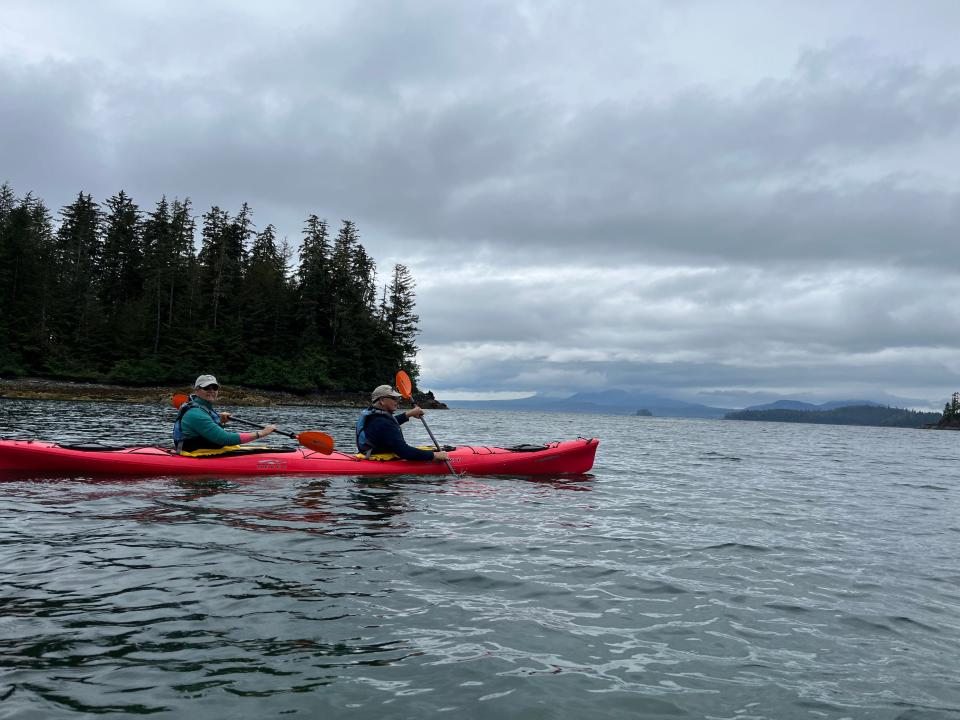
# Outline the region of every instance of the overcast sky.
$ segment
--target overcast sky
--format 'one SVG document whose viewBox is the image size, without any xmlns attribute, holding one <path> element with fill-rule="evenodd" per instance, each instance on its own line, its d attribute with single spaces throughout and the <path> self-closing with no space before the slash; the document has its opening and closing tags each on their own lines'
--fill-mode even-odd
<svg viewBox="0 0 960 720">
<path fill-rule="evenodd" d="M 31 190 L 56 210 L 83 190 L 101 201 L 123 189 L 148 210 L 163 196 L 191 197 L 198 214 L 215 204 L 234 212 L 247 200 L 260 228 L 270 223 L 295 243 L 307 215 L 354 220 L 384 279 L 397 261 L 408 265 L 416 277 L 423 385 L 444 399 L 477 392 L 522 393 L 624 388 L 733 408 L 784 396 L 812 400 L 894 397 L 941 408 L 960 380 L 960 2 L 638 0 L 263 2 L 4 1 L 0 21 L 0 175 L 20 196 Z"/>
</svg>

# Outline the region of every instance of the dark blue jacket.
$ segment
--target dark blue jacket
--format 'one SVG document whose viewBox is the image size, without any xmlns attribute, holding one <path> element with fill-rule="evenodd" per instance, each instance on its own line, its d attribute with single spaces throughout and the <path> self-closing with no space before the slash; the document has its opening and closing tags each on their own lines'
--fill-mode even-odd
<svg viewBox="0 0 960 720">
<path fill-rule="evenodd" d="M 408 445 L 404 439 L 400 425 L 410 420 L 403 411 L 392 416 L 384 411 L 379 411 L 374 408 L 367 408 L 358 421 L 358 448 L 362 453 L 371 448 L 373 454 L 382 453 L 393 453 L 406 460 L 433 461 L 433 452 L 416 448 Z M 361 428 L 365 442 L 361 448 L 360 435 Z"/>
</svg>

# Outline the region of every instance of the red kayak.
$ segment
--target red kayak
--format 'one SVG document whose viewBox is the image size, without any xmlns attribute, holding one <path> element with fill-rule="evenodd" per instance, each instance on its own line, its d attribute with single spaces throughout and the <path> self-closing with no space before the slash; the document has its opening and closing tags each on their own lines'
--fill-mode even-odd
<svg viewBox="0 0 960 720">
<path fill-rule="evenodd" d="M 224 454 L 195 457 L 177 455 L 172 449 L 150 446 L 116 448 L 92 445 L 71 445 L 40 441 L 0 440 L 0 472 L 37 473 L 78 476 L 93 475 L 148 476 L 181 475 L 442 475 L 449 473 L 446 463 L 370 458 L 338 452 L 324 454 L 305 448 L 271 448 L 249 445 Z M 539 446 L 524 445 L 511 448 L 476 446 L 460 446 L 448 452 L 455 472 L 475 475 L 554 475 L 587 473 L 592 467 L 599 440 L 580 438 L 576 440 L 554 442 Z"/>
</svg>

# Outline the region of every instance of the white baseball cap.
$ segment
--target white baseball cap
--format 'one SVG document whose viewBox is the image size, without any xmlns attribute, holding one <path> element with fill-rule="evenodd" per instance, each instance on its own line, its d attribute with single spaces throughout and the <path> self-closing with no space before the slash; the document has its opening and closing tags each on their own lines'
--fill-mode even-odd
<svg viewBox="0 0 960 720">
<path fill-rule="evenodd" d="M 205 388 L 211 385 L 220 385 L 214 375 L 207 374 L 199 376 L 196 380 L 194 386 L 196 388 Z"/>
</svg>

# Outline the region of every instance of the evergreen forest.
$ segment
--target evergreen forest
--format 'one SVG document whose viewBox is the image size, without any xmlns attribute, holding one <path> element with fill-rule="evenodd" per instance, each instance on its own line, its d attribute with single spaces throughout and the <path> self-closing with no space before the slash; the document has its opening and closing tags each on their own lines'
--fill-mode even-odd
<svg viewBox="0 0 960 720">
<path fill-rule="evenodd" d="M 939 422 L 941 413 L 916 411 L 908 409 L 876 406 L 847 406 L 826 410 L 811 411 L 784 409 L 744 410 L 727 413 L 724 419 L 776 422 L 784 422 L 891 427 L 918 428 Z"/>
<path fill-rule="evenodd" d="M 356 224 L 344 219 L 334 235 L 326 220 L 311 214 L 304 223 L 297 254 L 270 224 L 258 230 L 250 207 L 245 203 L 235 214 L 215 206 L 197 218 L 190 200 L 161 198 L 151 210 L 142 209 L 122 190 L 101 204 L 82 192 L 54 216 L 42 200 L 30 193 L 20 198 L 7 183 L 0 186 L 0 374 L 138 385 L 185 384 L 201 373 L 214 373 L 221 382 L 304 393 L 364 391 L 391 380 L 401 366 L 417 378 L 415 359 L 419 317 L 415 313 L 415 282 L 407 267 L 397 264 L 381 287 L 374 260 L 361 244 Z"/>
<path fill-rule="evenodd" d="M 960 392 L 954 392 L 950 400 L 946 403 L 942 417 L 938 425 L 941 427 L 956 428 L 960 428 Z"/>
</svg>

